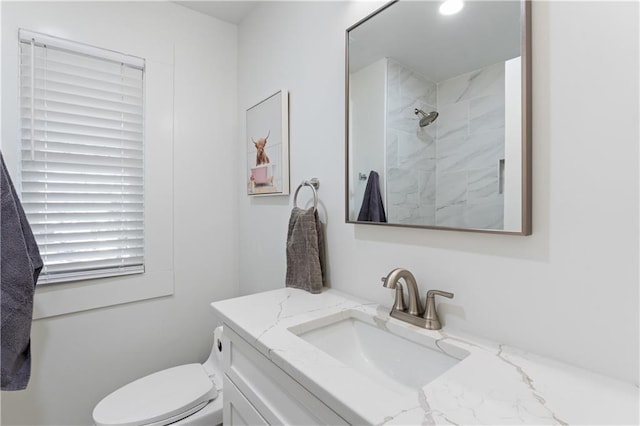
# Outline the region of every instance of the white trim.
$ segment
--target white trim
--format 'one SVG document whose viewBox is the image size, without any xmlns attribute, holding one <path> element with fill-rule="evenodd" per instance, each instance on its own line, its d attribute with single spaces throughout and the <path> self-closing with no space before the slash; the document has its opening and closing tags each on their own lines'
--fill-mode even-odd
<svg viewBox="0 0 640 426">
<path fill-rule="evenodd" d="M 63 283 L 53 286 L 37 286 L 34 301 L 33 319 L 35 320 L 111 306 L 154 298 L 172 295 L 174 291 L 173 272 L 169 270 L 134 275 L 113 277 L 89 281 L 78 281 L 70 283 Z"/>
<path fill-rule="evenodd" d="M 119 276 L 127 275 L 142 274 L 145 272 L 144 265 L 136 265 L 134 266 L 111 268 L 100 270 L 96 270 L 76 272 L 71 272 L 59 274 L 51 274 L 43 276 L 38 279 L 38 285 L 44 285 L 64 282 L 68 282 Z"/>
</svg>

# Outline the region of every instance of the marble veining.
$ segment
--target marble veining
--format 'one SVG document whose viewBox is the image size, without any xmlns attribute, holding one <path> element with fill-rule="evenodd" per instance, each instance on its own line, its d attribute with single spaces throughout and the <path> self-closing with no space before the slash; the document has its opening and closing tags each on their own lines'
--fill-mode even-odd
<svg viewBox="0 0 640 426">
<path fill-rule="evenodd" d="M 459 102 L 488 95 L 494 93 L 504 93 L 504 63 L 500 62 L 492 65 L 457 76 L 438 83 L 443 86 L 438 88 L 438 95 L 439 101 L 446 104 Z"/>
<path fill-rule="evenodd" d="M 257 349 L 351 424 L 395 425 L 442 424 L 456 425 L 471 424 L 534 424 L 538 425 L 599 424 L 638 424 L 638 385 L 609 378 L 514 348 L 444 329 L 439 331 L 424 330 L 389 317 L 387 308 L 329 289 L 316 296 L 297 289 L 283 288 L 271 291 L 213 303 L 213 309 L 224 323 L 247 341 L 252 342 Z M 297 336 L 291 331 L 303 332 L 347 318 L 358 312 L 371 319 L 369 323 L 377 327 L 460 359 L 458 363 L 430 382 L 410 393 L 396 393 L 333 358 Z"/>
<path fill-rule="evenodd" d="M 284 306 L 283 306 L 286 302 L 291 296 L 291 294 L 287 294 L 289 295 L 286 295 L 285 299 L 278 303 L 279 309 L 274 322 L 266 329 L 258 335 L 258 337 L 254 340 L 259 341 L 261 337 L 274 327 L 275 327 L 279 324 L 284 308 Z"/>
<path fill-rule="evenodd" d="M 557 417 L 555 413 L 551 412 L 546 406 L 546 402 L 544 398 L 539 395 L 534 385 L 533 380 L 529 376 L 523 369 L 522 367 L 509 360 L 502 356 L 503 352 L 503 345 L 499 345 L 500 351 L 495 355 L 506 363 L 514 367 L 518 372 L 521 375 L 523 383 L 530 388 L 533 396 L 536 400 L 548 410 L 551 416 L 558 424 L 563 425 L 567 425 L 569 424 L 561 420 Z"/>
</svg>

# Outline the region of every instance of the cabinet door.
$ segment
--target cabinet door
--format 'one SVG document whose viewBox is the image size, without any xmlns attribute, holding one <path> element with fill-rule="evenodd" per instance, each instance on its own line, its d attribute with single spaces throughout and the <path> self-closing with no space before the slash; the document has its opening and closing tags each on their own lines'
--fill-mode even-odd
<svg viewBox="0 0 640 426">
<path fill-rule="evenodd" d="M 251 404 L 237 388 L 229 378 L 225 375 L 224 379 L 223 418 L 223 424 L 226 426 L 241 425 L 239 426 L 260 425 L 269 425 Z"/>
<path fill-rule="evenodd" d="M 224 353 L 223 368 L 226 376 L 258 412 L 262 418 L 272 425 L 344 425 L 349 424 L 313 394 L 281 369 L 225 324 L 223 339 L 223 343 L 226 349 Z"/>
</svg>

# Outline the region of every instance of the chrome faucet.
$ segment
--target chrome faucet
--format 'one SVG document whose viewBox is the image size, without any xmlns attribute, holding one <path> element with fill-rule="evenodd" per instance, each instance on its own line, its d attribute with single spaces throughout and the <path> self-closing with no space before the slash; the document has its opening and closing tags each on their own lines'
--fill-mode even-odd
<svg viewBox="0 0 640 426">
<path fill-rule="evenodd" d="M 423 328 L 431 330 L 438 330 L 442 328 L 435 306 L 435 295 L 453 298 L 453 293 L 436 290 L 431 290 L 427 292 L 425 304 L 427 308 L 423 309 L 420 301 L 419 292 L 415 278 L 411 272 L 403 268 L 396 268 L 390 272 L 387 276 L 381 279 L 384 287 L 396 290 L 396 295 L 393 307 L 390 313 L 390 316 Z M 398 281 L 403 278 L 407 286 L 408 291 L 409 307 L 405 308 L 403 296 L 403 290 L 402 286 Z"/>
</svg>

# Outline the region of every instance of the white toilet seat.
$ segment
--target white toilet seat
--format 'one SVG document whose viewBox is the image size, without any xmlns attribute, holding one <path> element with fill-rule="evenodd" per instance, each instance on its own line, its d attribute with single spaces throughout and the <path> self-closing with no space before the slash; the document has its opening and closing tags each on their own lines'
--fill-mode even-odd
<svg viewBox="0 0 640 426">
<path fill-rule="evenodd" d="M 187 364 L 157 372 L 132 382 L 108 395 L 97 404 L 93 412 L 93 420 L 97 426 L 162 426 L 172 423 L 189 416 L 205 407 L 207 403 L 218 396 L 218 392 L 211 379 L 201 364 Z"/>
<path fill-rule="evenodd" d="M 173 424 L 188 417 L 201 410 L 209 403 L 205 402 L 185 412 L 172 417 L 148 424 L 145 423 L 144 426 L 164 426 L 168 425 Z"/>
</svg>

